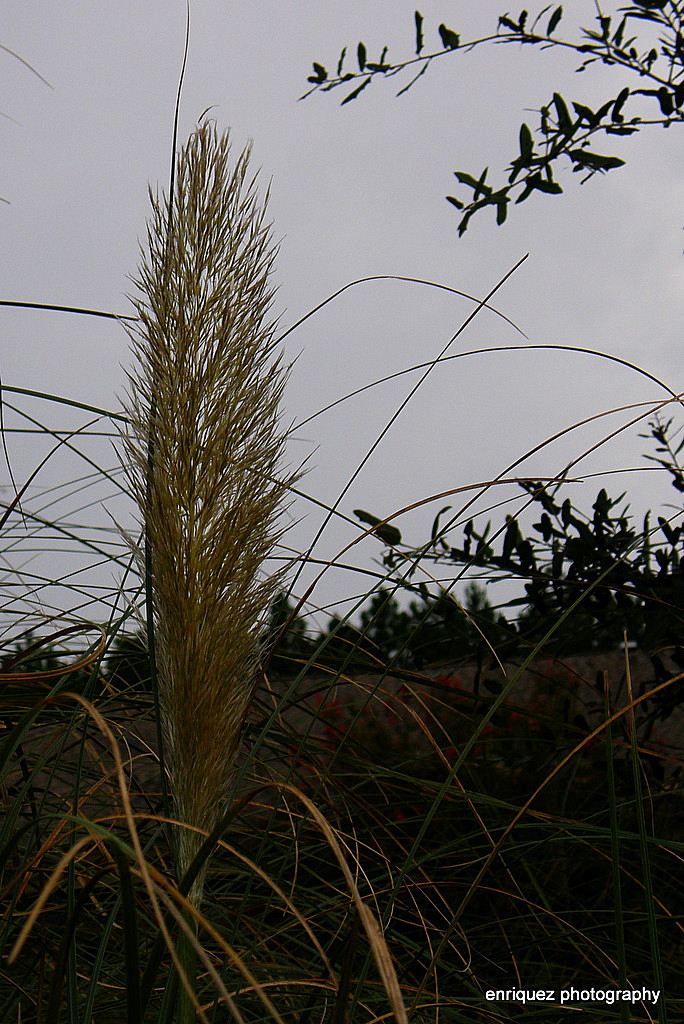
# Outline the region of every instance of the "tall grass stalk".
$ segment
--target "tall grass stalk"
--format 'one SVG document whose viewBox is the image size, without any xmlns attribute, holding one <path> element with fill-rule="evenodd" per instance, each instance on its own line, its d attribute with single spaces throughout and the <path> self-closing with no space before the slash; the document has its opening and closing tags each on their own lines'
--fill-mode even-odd
<svg viewBox="0 0 684 1024">
<path fill-rule="evenodd" d="M 264 562 L 279 535 L 278 521 L 292 479 L 281 476 L 285 432 L 280 425 L 279 403 L 288 372 L 274 351 L 273 289 L 269 280 L 276 251 L 250 166 L 248 147 L 232 165 L 230 140 L 203 121 L 178 155 L 174 195 L 166 197 L 151 196 L 153 212 L 137 281 L 137 324 L 131 329 L 136 365 L 129 377 L 127 414 L 131 423 L 124 441 L 132 489 L 140 509 L 148 547 L 154 633 L 164 743 L 168 752 L 175 815 L 188 827 L 178 830 L 177 870 L 181 879 L 220 815 L 255 679 L 264 615 L 279 584 L 279 574 L 263 575 Z M 195 907 L 201 902 L 204 873 L 200 872 L 188 894 Z"/>
</svg>

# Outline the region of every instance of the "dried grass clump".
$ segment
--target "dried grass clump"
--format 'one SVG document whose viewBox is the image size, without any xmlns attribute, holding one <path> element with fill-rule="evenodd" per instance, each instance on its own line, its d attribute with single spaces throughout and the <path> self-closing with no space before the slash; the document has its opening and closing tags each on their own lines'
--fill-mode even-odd
<svg viewBox="0 0 684 1024">
<path fill-rule="evenodd" d="M 288 374 L 274 348 L 273 289 L 269 281 L 276 251 L 249 165 L 249 146 L 231 167 L 229 138 L 204 121 L 179 154 L 172 200 L 151 196 L 153 212 L 136 284 L 140 294 L 134 301 L 140 321 L 132 334 L 137 366 L 129 376 L 128 411 L 132 423 L 124 442 L 130 478 L 146 531 L 148 592 L 152 594 L 154 638 L 163 731 L 176 814 L 182 821 L 208 832 L 216 824 L 231 772 L 258 664 L 265 612 L 281 579 L 279 574 L 264 575 L 263 565 L 280 533 L 278 521 L 293 476 L 281 475 L 285 435 L 279 420 L 279 404 Z M 187 869 L 202 839 L 185 828 L 179 838 L 179 873 Z M 196 903 L 201 896 L 201 879 L 190 894 Z"/>
</svg>

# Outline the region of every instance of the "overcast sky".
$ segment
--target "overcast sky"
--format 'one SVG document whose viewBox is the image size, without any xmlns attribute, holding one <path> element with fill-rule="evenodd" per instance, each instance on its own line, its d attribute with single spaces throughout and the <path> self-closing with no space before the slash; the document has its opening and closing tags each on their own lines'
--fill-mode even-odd
<svg viewBox="0 0 684 1024">
<path fill-rule="evenodd" d="M 364 39 L 371 59 L 388 43 L 391 58 L 413 51 L 413 4 L 255 0 L 249 4 L 192 0 L 190 49 L 181 110 L 181 141 L 208 106 L 220 129 L 231 127 L 237 150 L 251 137 L 254 161 L 271 187 L 271 212 L 281 249 L 277 272 L 283 329 L 354 278 L 391 274 L 426 279 L 481 297 L 527 252 L 529 257 L 493 300 L 529 340 L 492 313 L 483 310 L 450 350 L 453 354 L 485 346 L 567 344 L 595 348 L 637 363 L 679 391 L 684 297 L 682 132 L 654 130 L 611 146 L 629 159 L 626 167 L 580 187 L 577 176 L 563 169 L 564 197 L 538 197 L 515 209 L 502 229 L 487 211 L 458 239 L 456 212 L 443 198 L 455 189 L 454 170 L 489 171 L 497 181 L 516 150 L 519 124 L 556 91 L 594 105 L 616 94 L 621 85 L 607 69 L 575 75 L 572 55 L 498 46 L 437 61 L 407 95 L 395 99 L 399 79 L 375 83 L 355 102 L 340 108 L 341 93 L 317 94 L 299 103 L 313 59 L 334 68 L 340 49 Z M 168 181 L 173 112 L 185 30 L 185 5 L 179 0 L 63 0 L 5 0 L 0 42 L 26 60 L 51 84 L 49 88 L 8 53 L 0 53 L 1 166 L 3 260 L 0 265 L 0 299 L 89 307 L 124 314 L 148 212 L 147 186 Z M 568 353 L 511 351 L 454 360 L 437 368 L 409 403 L 339 506 L 346 516 L 359 506 L 382 516 L 436 493 L 494 476 L 550 434 L 605 409 L 664 398 L 662 389 L 618 365 Z M 436 356 L 472 310 L 472 303 L 445 292 L 398 282 L 377 282 L 352 288 L 286 339 L 294 364 L 284 417 L 295 424 L 357 387 Z M 0 308 L 2 384 L 54 393 L 115 411 L 122 395 L 129 340 L 116 322 Z M 417 379 L 415 372 L 368 391 L 295 430 L 290 458 L 310 461 L 302 487 L 318 501 L 331 504 Z M 422 3 L 428 43 L 437 46 L 436 26 L 443 20 L 466 39 L 494 28 L 504 5 L 488 0 Z M 517 472 L 549 476 L 631 416 L 625 413 L 594 424 L 528 460 Z M 581 465 L 589 473 L 644 465 L 636 426 Z M 329 571 L 310 599 L 319 606 L 359 593 L 359 576 Z M 641 511 L 673 496 L 666 483 L 642 473 L 627 478 L 635 508 Z M 300 499 L 290 512 L 297 522 L 286 541 L 303 550 L 321 522 L 321 508 Z M 26 480 L 42 449 L 32 435 L 7 435 L 16 479 Z M 111 485 L 65 500 L 53 510 L 74 521 L 98 514 Z M 397 521 L 410 542 L 424 541 L 438 508 L 464 499 L 443 499 Z M 20 406 L 58 429 L 85 423 L 86 415 L 22 398 Z M 59 456 L 33 481 L 32 494 L 89 470 Z M 353 528 L 331 523 L 315 554 L 330 558 L 356 536 Z M 342 560 L 371 568 L 382 547 L 369 537 Z M 98 465 L 115 466 L 108 441 L 83 442 Z M 574 484 L 573 498 L 588 509 L 601 483 Z M 591 0 L 576 0 L 572 14 L 585 25 L 596 16 Z M 37 552 L 28 571 L 47 574 L 46 554 Z M 510 487 L 480 501 L 479 509 L 518 492 Z M 108 510 L 126 517 L 120 501 Z"/>
</svg>

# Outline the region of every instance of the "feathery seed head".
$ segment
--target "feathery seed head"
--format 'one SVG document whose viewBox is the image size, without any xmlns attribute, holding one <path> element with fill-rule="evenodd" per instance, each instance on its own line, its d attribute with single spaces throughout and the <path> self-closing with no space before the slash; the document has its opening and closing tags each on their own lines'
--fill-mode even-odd
<svg viewBox="0 0 684 1024">
<path fill-rule="evenodd" d="M 208 831 L 215 825 L 231 772 L 258 665 L 260 636 L 266 611 L 280 581 L 279 574 L 263 575 L 263 564 L 279 535 L 278 519 L 294 476 L 282 477 L 285 434 L 279 422 L 279 404 L 288 373 L 274 353 L 273 291 L 269 279 L 276 251 L 249 165 L 248 147 L 231 167 L 229 138 L 202 122 L 178 156 L 174 195 L 168 199 L 151 196 L 153 212 L 136 285 L 138 324 L 132 337 L 137 366 L 129 378 L 128 408 L 131 424 L 125 443 L 131 485 L 141 511 L 150 555 L 155 641 L 163 731 L 170 760 L 171 784 L 178 818 Z M 185 829 L 180 837 L 179 872 L 186 871 L 201 840 Z M 199 901 L 202 882 L 190 896 Z"/>
</svg>

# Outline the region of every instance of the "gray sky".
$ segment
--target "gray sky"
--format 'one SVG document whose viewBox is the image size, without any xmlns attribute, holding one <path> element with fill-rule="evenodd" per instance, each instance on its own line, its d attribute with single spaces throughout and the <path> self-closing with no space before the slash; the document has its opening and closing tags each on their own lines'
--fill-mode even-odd
<svg viewBox="0 0 684 1024">
<path fill-rule="evenodd" d="M 394 99 L 399 79 L 375 83 L 356 101 L 340 109 L 341 92 L 297 102 L 314 59 L 334 68 L 340 48 L 365 40 L 371 59 L 388 43 L 391 57 L 413 51 L 413 4 L 258 0 L 248 4 L 191 0 L 191 41 L 181 117 L 181 140 L 209 105 L 220 128 L 232 127 L 236 148 L 252 137 L 255 163 L 272 189 L 271 212 L 282 244 L 277 273 L 284 328 L 349 281 L 369 275 L 393 274 L 424 278 L 482 297 L 526 252 L 530 257 L 494 300 L 534 344 L 585 345 L 636 362 L 678 391 L 683 302 L 681 133 L 653 130 L 611 146 L 628 157 L 627 166 L 579 188 L 578 176 L 563 170 L 564 197 L 538 197 L 512 210 L 508 225 L 498 229 L 488 211 L 459 240 L 456 213 L 443 199 L 456 186 L 452 171 L 491 168 L 490 179 L 498 180 L 516 149 L 519 124 L 557 90 L 570 99 L 598 102 L 616 94 L 620 86 L 606 69 L 575 76 L 572 55 L 497 46 L 437 61 L 408 95 Z M 173 110 L 185 30 L 185 5 L 176 0 L 106 3 L 96 0 L 5 0 L 0 42 L 30 62 L 52 85 L 49 89 L 9 54 L 0 54 L 2 165 L 0 185 L 4 258 L 0 266 L 0 298 L 131 312 L 127 299 L 148 212 L 147 186 L 168 180 Z M 347 516 L 360 507 L 385 516 L 426 496 L 493 476 L 546 437 L 600 411 L 665 396 L 655 385 L 614 364 L 567 353 L 513 351 L 454 360 L 436 369 L 402 414 L 339 507 Z M 473 308 L 465 299 L 415 285 L 379 281 L 349 290 L 287 339 L 288 352 L 295 357 L 285 417 L 297 423 L 354 388 L 437 355 Z M 3 384 L 51 392 L 116 411 L 128 360 L 128 339 L 116 323 L 26 310 L 1 309 Z M 309 459 L 303 490 L 331 504 L 417 378 L 413 373 L 366 392 L 296 430 L 291 460 Z M 494 27 L 504 4 L 435 1 L 420 5 L 428 34 L 443 20 L 467 39 Z M 630 417 L 627 413 L 595 423 L 532 458 L 518 470 L 529 475 L 550 475 Z M 526 343 L 522 335 L 484 310 L 449 351 Z M 644 465 L 639 428 L 633 428 L 581 465 L 589 473 Z M 638 511 L 674 497 L 666 482 L 641 472 L 625 478 Z M 359 577 L 330 570 L 311 597 L 319 606 L 359 592 Z M 299 500 L 291 511 L 298 521 L 286 541 L 295 549 L 305 549 L 321 520 L 320 508 Z M 16 479 L 24 480 L 46 445 L 13 433 L 9 439 Z M 440 506 L 463 504 L 454 496 L 398 520 L 408 541 L 421 542 Z M 84 472 L 59 454 L 35 480 L 34 493 Z M 21 405 L 56 428 L 86 422 L 68 410 L 22 400 Z M 354 529 L 331 523 L 315 554 L 330 558 L 355 536 Z M 371 567 L 382 549 L 371 537 L 348 553 L 343 561 Z M 93 501 L 95 522 L 110 486 L 58 505 L 61 513 Z M 589 508 L 601 483 L 591 480 L 573 489 L 576 502 Z M 106 442 L 87 443 L 95 462 L 115 465 Z M 594 3 L 577 0 L 572 13 L 584 25 L 594 18 Z M 518 493 L 510 487 L 480 501 L 478 509 Z M 41 552 L 30 555 L 36 576 L 49 572 Z M 107 506 L 118 518 L 127 515 L 120 501 Z M 619 493 L 620 481 L 607 478 L 608 488 Z"/>
</svg>

